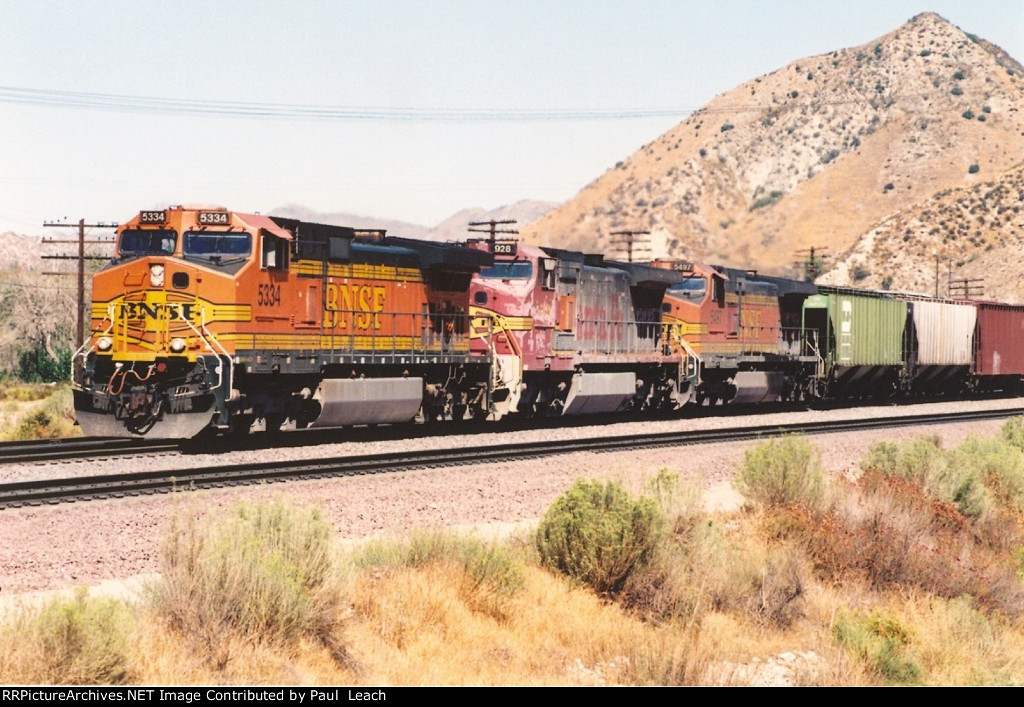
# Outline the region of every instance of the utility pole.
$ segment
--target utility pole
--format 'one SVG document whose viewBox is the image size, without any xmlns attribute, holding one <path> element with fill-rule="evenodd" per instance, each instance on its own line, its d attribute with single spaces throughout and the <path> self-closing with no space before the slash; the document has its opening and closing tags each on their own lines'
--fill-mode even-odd
<svg viewBox="0 0 1024 707">
<path fill-rule="evenodd" d="M 950 289 L 948 296 L 954 299 L 962 299 L 969 300 L 975 298 L 981 298 L 984 294 L 984 285 L 978 284 L 983 282 L 985 278 L 959 278 L 950 282 Z"/>
<path fill-rule="evenodd" d="M 516 235 L 520 232 L 515 229 L 499 229 L 498 226 L 509 225 L 513 225 L 517 223 L 516 219 L 493 220 L 476 222 L 469 222 L 467 231 L 477 233 L 485 233 L 489 234 L 488 243 L 493 254 L 498 234 L 507 234 Z M 515 239 L 501 239 L 504 241 L 511 241 Z"/>
<path fill-rule="evenodd" d="M 78 243 L 78 252 L 77 256 L 57 255 L 43 255 L 42 259 L 69 260 L 77 260 L 77 305 L 76 328 L 77 336 L 76 347 L 85 341 L 85 323 L 84 319 L 85 299 L 85 260 L 109 260 L 107 256 L 86 256 L 85 251 L 86 244 L 112 244 L 111 240 L 85 240 L 85 228 L 117 228 L 117 223 L 102 223 L 86 224 L 84 219 L 80 219 L 77 224 L 60 222 L 44 222 L 43 226 L 49 228 L 67 228 L 78 227 L 78 240 L 59 240 L 44 238 L 42 242 L 47 244 L 56 243 Z M 62 272 L 46 272 L 45 275 L 65 275 L 70 273 Z"/>
<path fill-rule="evenodd" d="M 804 281 L 813 283 L 824 271 L 824 263 L 828 255 L 824 254 L 828 247 L 822 247 L 812 246 L 808 249 L 803 249 L 796 252 L 799 259 L 795 264 L 799 268 L 803 270 Z"/>
<path fill-rule="evenodd" d="M 622 240 L 613 240 L 611 245 L 615 246 L 625 244 L 625 248 L 627 255 L 627 262 L 633 263 L 634 245 L 642 246 L 641 250 L 651 251 L 646 238 L 636 238 L 639 236 L 646 236 L 650 235 L 650 231 L 619 230 L 611 232 L 610 236 L 621 236 Z"/>
</svg>

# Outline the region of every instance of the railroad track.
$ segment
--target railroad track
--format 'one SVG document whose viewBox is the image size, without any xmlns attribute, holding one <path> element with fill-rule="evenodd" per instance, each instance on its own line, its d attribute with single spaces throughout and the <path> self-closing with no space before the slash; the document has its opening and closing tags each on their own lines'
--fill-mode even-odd
<svg viewBox="0 0 1024 707">
<path fill-rule="evenodd" d="M 283 462 L 273 462 L 221 465 L 214 468 L 186 469 L 14 482 L 0 485 L 0 508 L 89 500 L 296 479 L 315 479 L 483 463 L 490 461 L 511 461 L 545 457 L 582 451 L 601 452 L 746 440 L 792 433 L 819 434 L 1003 418 L 1024 414 L 1024 408 L 834 421 L 739 427 L 716 430 L 666 432 L 609 437 L 494 445 L 448 450 L 428 450 Z"/>
<path fill-rule="evenodd" d="M 0 443 L 0 464 L 15 464 L 93 458 L 105 458 L 135 454 L 177 451 L 181 448 L 178 442 L 162 440 L 112 438 L 64 438 L 62 439 L 26 441 Z"/>
</svg>

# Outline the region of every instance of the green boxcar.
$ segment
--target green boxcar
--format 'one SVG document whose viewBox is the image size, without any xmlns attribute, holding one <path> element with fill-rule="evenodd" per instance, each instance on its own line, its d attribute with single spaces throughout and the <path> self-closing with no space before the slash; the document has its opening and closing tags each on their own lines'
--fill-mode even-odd
<svg viewBox="0 0 1024 707">
<path fill-rule="evenodd" d="M 805 335 L 827 367 L 902 366 L 905 362 L 905 334 L 907 319 L 907 302 L 886 298 L 831 292 L 809 296 L 804 303 L 804 319 Z"/>
</svg>

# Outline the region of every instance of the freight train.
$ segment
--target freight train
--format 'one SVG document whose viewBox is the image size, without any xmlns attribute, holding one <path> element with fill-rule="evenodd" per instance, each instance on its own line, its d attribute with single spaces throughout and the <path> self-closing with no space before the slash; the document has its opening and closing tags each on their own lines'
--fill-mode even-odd
<svg viewBox="0 0 1024 707">
<path fill-rule="evenodd" d="M 688 406 L 1019 391 L 1024 374 L 1024 307 L 832 288 L 738 269 L 671 260 L 640 264 L 606 260 L 603 256 L 492 239 L 443 244 L 220 208 L 180 207 L 141 212 L 118 228 L 115 258 L 93 277 L 92 333 L 74 356 L 74 403 L 78 421 L 86 435 L 188 438 L 209 431 L 244 433 L 255 430 L 493 419 L 506 417 L 679 410 Z"/>
</svg>

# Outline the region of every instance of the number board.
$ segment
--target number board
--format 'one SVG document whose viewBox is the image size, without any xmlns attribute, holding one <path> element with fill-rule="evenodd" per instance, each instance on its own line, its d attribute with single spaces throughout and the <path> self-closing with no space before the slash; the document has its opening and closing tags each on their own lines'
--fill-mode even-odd
<svg viewBox="0 0 1024 707">
<path fill-rule="evenodd" d="M 517 252 L 517 244 L 514 242 L 495 242 L 493 245 L 493 255 L 501 255 L 514 256 Z"/>
<path fill-rule="evenodd" d="M 230 215 L 226 212 L 199 212 L 197 216 L 197 222 L 201 225 L 229 225 L 230 221 Z"/>
<path fill-rule="evenodd" d="M 672 270 L 680 272 L 689 272 L 693 270 L 693 264 L 688 262 L 682 261 L 672 263 Z"/>
<path fill-rule="evenodd" d="M 139 217 L 139 224 L 163 224 L 166 219 L 166 212 L 162 210 L 158 211 L 141 211 Z"/>
</svg>

